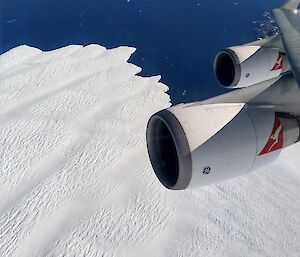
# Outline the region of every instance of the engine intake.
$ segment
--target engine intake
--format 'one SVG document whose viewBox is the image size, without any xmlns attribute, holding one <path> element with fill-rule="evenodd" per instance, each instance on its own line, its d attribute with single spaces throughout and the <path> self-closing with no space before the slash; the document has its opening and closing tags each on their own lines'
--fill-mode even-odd
<svg viewBox="0 0 300 257">
<path fill-rule="evenodd" d="M 192 173 L 192 166 L 191 153 L 185 133 L 180 123 L 174 114 L 168 111 L 167 109 L 156 114 L 149 120 L 147 132 L 147 142 L 148 150 L 155 173 L 162 184 L 169 189 L 180 189 L 187 188 L 190 182 Z"/>
<path fill-rule="evenodd" d="M 234 53 L 229 54 L 229 50 L 225 51 L 223 51 L 219 53 L 216 59 L 215 64 L 215 72 L 218 82 L 225 87 L 229 87 L 233 85 L 237 85 L 238 82 L 240 77 L 240 65 L 237 65 L 238 61 L 237 58 Z"/>
</svg>

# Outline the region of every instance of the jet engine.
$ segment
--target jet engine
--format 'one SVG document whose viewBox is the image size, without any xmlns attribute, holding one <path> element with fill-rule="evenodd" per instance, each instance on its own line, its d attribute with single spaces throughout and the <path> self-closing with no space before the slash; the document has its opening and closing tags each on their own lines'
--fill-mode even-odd
<svg viewBox="0 0 300 257">
<path fill-rule="evenodd" d="M 252 171 L 275 160 L 282 149 L 299 141 L 300 133 L 299 121 L 296 117 L 274 112 L 271 108 L 248 107 L 244 104 L 225 104 L 191 105 L 182 104 L 159 112 L 153 115 L 148 122 L 146 135 L 148 152 L 156 176 L 165 187 L 172 190 L 179 190 L 207 185 L 229 179 Z"/>
<path fill-rule="evenodd" d="M 238 46 L 228 48 L 217 54 L 214 63 L 214 69 L 217 80 L 222 86 L 230 88 L 241 88 L 251 86 L 264 81 L 280 76 L 286 69 L 290 69 L 288 61 L 284 53 L 282 53 L 276 48 L 248 45 Z"/>
</svg>

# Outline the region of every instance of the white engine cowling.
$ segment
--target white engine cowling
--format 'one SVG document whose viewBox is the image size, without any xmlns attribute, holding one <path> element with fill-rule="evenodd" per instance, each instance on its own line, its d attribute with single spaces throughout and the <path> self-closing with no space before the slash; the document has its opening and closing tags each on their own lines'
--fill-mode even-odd
<svg viewBox="0 0 300 257">
<path fill-rule="evenodd" d="M 197 106 L 181 105 L 164 110 L 152 116 L 148 122 L 147 131 L 147 144 L 150 160 L 156 175 L 162 184 L 168 189 L 179 190 L 207 185 L 229 179 L 247 173 L 273 161 L 279 154 L 281 149 L 299 141 L 300 132 L 299 121 L 295 118 L 276 113 L 270 109 L 247 108 L 244 104 L 214 104 Z"/>
<path fill-rule="evenodd" d="M 257 46 L 249 46 L 245 45 L 243 46 L 237 46 L 228 48 L 217 54 L 214 63 L 214 69 L 217 80 L 222 86 L 230 88 L 241 88 L 251 86 L 256 84 L 279 76 L 284 71 L 286 67 L 289 67 L 288 61 L 284 54 L 280 52 L 278 48 L 272 48 Z"/>
</svg>

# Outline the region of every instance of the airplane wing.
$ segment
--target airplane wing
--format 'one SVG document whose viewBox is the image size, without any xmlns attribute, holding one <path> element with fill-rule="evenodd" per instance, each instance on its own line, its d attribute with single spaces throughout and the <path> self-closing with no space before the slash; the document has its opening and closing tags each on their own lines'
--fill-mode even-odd
<svg viewBox="0 0 300 257">
<path fill-rule="evenodd" d="M 300 141 L 300 10 L 297 9 L 300 1 L 290 0 L 274 11 L 274 15 L 282 34 L 262 40 L 224 49 L 216 55 L 214 66 L 215 75 L 220 85 L 226 88 L 234 88 L 238 89 L 219 96 L 198 102 L 176 105 L 155 114 L 148 121 L 146 134 L 148 154 L 154 171 L 160 182 L 167 188 L 173 190 L 182 190 L 188 188 L 193 188 L 223 181 L 247 173 L 271 162 L 277 158 L 281 150 Z"/>
<path fill-rule="evenodd" d="M 286 1 L 281 7 L 283 9 L 297 9 L 299 5 L 299 0 L 288 0 L 290 1 Z"/>
<path fill-rule="evenodd" d="M 285 51 L 288 58 L 295 78 L 300 87 L 300 11 L 298 8 L 300 1 L 298 0 L 290 0 L 285 2 L 281 7 L 273 10 L 273 14 L 276 21 L 281 32 L 281 36 Z"/>
</svg>

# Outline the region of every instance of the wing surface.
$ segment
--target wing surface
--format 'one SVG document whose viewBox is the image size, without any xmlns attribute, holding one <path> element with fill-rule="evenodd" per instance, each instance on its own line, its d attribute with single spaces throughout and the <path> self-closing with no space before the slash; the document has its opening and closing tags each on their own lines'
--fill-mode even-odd
<svg viewBox="0 0 300 257">
<path fill-rule="evenodd" d="M 286 53 L 292 68 L 293 74 L 299 86 L 300 84 L 300 10 L 296 8 L 298 8 L 300 0 L 291 0 L 286 2 L 279 8 L 273 10 L 273 14 L 276 21 L 281 32 L 282 41 L 285 49 L 285 53 Z"/>
</svg>

